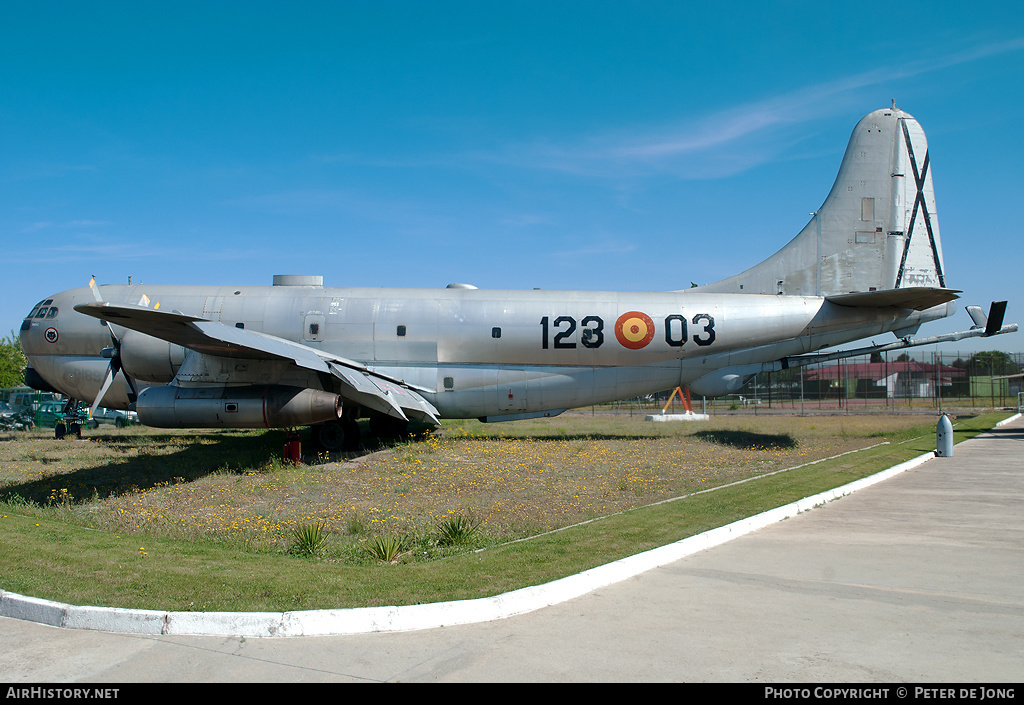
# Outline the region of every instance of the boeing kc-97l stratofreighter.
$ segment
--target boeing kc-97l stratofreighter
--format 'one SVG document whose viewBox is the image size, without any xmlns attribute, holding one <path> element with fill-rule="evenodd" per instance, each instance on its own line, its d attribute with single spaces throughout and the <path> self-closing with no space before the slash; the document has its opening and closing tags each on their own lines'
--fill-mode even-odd
<svg viewBox="0 0 1024 705">
<path fill-rule="evenodd" d="M 292 428 L 312 425 L 315 440 L 336 449 L 356 428 L 355 419 L 438 422 L 440 418 L 474 418 L 496 421 L 555 415 L 569 409 L 685 386 L 697 395 L 712 397 L 738 391 L 754 374 L 843 356 L 1015 331 L 1016 324 L 1002 326 L 1005 302 L 994 303 L 987 317 L 978 307 L 967 307 L 975 325 L 970 330 L 923 339 L 914 337 L 922 323 L 952 315 L 959 290 L 947 289 L 926 138 L 917 120 L 894 106 L 868 114 L 856 125 L 831 192 L 800 233 L 776 254 L 740 274 L 715 283 L 679 291 L 644 293 L 604 291 L 488 290 L 465 285 L 426 289 L 324 287 L 319 276 L 276 276 L 272 287 L 222 286 L 89 285 L 46 297 L 21 324 L 21 341 L 29 363 L 26 382 L 98 406 L 135 409 L 142 424 L 167 428 L 256 427 Z M 844 352 L 814 354 L 817 350 L 893 331 L 898 341 Z"/>
</svg>

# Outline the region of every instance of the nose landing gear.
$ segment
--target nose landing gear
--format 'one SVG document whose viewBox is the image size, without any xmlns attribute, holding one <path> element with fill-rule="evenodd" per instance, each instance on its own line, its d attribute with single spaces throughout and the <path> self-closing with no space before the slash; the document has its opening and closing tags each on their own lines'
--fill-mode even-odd
<svg viewBox="0 0 1024 705">
<path fill-rule="evenodd" d="M 63 408 L 61 413 L 56 420 L 54 424 L 54 435 L 55 439 L 62 439 L 71 435 L 81 440 L 82 434 L 81 427 L 82 423 L 85 419 L 85 415 L 81 413 L 78 401 L 70 398 Z"/>
</svg>

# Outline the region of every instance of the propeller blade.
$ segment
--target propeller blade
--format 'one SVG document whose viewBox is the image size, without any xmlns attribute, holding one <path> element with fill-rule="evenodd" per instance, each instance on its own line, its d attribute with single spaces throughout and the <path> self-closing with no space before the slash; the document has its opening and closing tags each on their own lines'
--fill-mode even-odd
<svg viewBox="0 0 1024 705">
<path fill-rule="evenodd" d="M 124 373 L 124 377 L 129 387 L 128 398 L 129 402 L 133 404 L 137 401 L 138 395 L 138 389 L 133 377 L 127 374 L 122 367 L 122 372 Z"/>
<path fill-rule="evenodd" d="M 98 393 L 92 405 L 89 410 L 88 417 L 92 417 L 112 383 L 120 367 L 118 358 L 116 356 L 112 358 L 105 374 Z"/>
<path fill-rule="evenodd" d="M 89 411 L 90 419 L 99 406 L 113 381 L 119 371 L 124 373 L 124 377 L 129 387 L 128 397 L 129 403 L 134 403 L 138 396 L 138 389 L 134 379 L 128 373 L 123 370 L 120 357 L 121 342 L 110 323 L 104 321 L 110 333 L 113 347 L 102 350 L 102 355 L 111 359 L 103 379 L 98 393 Z M 89 281 L 89 287 L 97 302 L 104 302 L 95 281 L 94 274 Z M 139 305 L 148 307 L 151 303 L 147 295 L 143 293 L 139 301 Z"/>
</svg>

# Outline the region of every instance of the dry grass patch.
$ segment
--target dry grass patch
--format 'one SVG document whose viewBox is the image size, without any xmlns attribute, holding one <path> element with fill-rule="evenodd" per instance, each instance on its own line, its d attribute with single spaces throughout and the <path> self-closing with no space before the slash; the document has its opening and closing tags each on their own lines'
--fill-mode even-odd
<svg viewBox="0 0 1024 705">
<path fill-rule="evenodd" d="M 319 521 L 333 536 L 349 534 L 353 525 L 374 536 L 427 534 L 441 521 L 456 514 L 472 514 L 483 532 L 499 540 L 545 531 L 875 444 L 910 430 L 928 432 L 934 419 L 920 416 L 863 416 L 720 416 L 703 423 L 655 424 L 638 417 L 578 413 L 556 418 L 502 425 L 454 422 L 354 460 L 290 467 L 280 463 L 282 432 L 218 432 L 201 434 L 134 429 L 92 432 L 82 440 L 57 441 L 44 432 L 13 437 L 0 444 L 0 495 L 40 506 L 60 507 L 70 521 L 120 533 L 140 532 L 177 539 L 224 538 L 255 548 L 284 548 L 293 528 Z"/>
<path fill-rule="evenodd" d="M 440 434 L 399 442 L 357 459 L 311 466 L 286 466 L 279 461 L 284 433 L 223 432 L 200 435 L 139 430 L 92 432 L 85 441 L 55 441 L 45 433 L 0 437 L 0 564 L 5 566 L 2 589 L 71 603 L 173 610 L 272 611 L 416 603 L 481 597 L 558 578 L 689 536 L 881 470 L 933 448 L 935 416 L 830 417 L 720 416 L 705 424 L 652 424 L 637 418 L 576 414 L 542 421 L 486 426 L 474 422 L 446 424 Z M 457 547 L 440 537 L 439 525 L 458 515 L 471 518 L 477 530 Z M 294 529 L 312 526 L 327 544 L 303 556 L 287 551 L 296 541 Z M 958 441 L 998 420 L 993 413 L 954 427 Z M 377 539 L 390 539 L 398 554 L 367 552 Z M 812 460 L 874 445 L 873 449 L 810 466 Z M 756 482 L 722 485 L 804 464 Z M 574 525 L 563 531 L 538 535 L 543 529 Z M 530 533 L 529 541 L 496 544 Z M 683 493 L 684 501 L 653 504 Z M 715 492 L 688 494 L 692 489 L 713 487 Z"/>
</svg>

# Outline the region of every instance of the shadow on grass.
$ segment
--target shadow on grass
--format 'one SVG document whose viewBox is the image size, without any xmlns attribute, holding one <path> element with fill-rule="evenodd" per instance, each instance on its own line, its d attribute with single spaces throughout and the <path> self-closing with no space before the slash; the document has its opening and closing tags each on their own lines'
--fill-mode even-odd
<svg viewBox="0 0 1024 705">
<path fill-rule="evenodd" d="M 32 481 L 8 485 L 0 489 L 0 499 L 7 501 L 19 500 L 42 505 L 52 501 L 54 497 L 70 496 L 72 502 L 78 504 L 147 489 L 160 485 L 192 481 L 217 472 L 240 472 L 266 462 L 276 446 L 276 454 L 280 456 L 282 444 L 277 434 L 254 434 L 218 433 L 187 436 L 158 433 L 142 435 L 92 435 L 88 442 L 117 453 L 133 453 L 133 457 L 119 458 L 106 456 L 96 460 L 94 464 L 65 472 L 55 469 L 53 473 Z M 72 440 L 52 440 L 55 446 L 76 442 Z M 54 460 L 40 460 L 42 466 L 53 466 L 57 464 Z"/>
<path fill-rule="evenodd" d="M 763 434 L 749 431 L 729 430 L 702 430 L 693 434 L 694 437 L 704 441 L 721 445 L 725 445 L 744 450 L 790 449 L 797 447 L 797 440 L 788 434 Z"/>
<path fill-rule="evenodd" d="M 624 433 L 620 434 L 608 433 L 579 433 L 561 434 L 555 433 L 542 435 L 534 433 L 513 434 L 515 433 L 490 436 L 452 436 L 458 440 L 481 441 L 509 441 L 522 440 L 540 442 L 589 441 L 630 441 L 663 439 L 665 437 L 657 434 L 646 434 Z"/>
<path fill-rule="evenodd" d="M 130 435 L 117 432 L 89 435 L 88 442 L 104 448 L 104 455 L 86 466 L 66 471 L 57 469 L 62 460 L 41 458 L 37 462 L 46 469 L 53 468 L 53 472 L 34 480 L 0 487 L 0 501 L 16 502 L 21 501 L 41 505 L 60 500 L 82 504 L 162 486 L 190 482 L 215 474 L 265 472 L 281 467 L 286 431 L 274 429 L 260 432 L 244 431 L 211 431 L 188 435 L 154 432 Z M 412 437 L 388 438 L 372 437 L 365 450 L 344 455 L 350 458 L 421 439 Z M 305 433 L 302 442 L 304 451 L 313 445 Z M 75 440 L 51 440 L 57 448 Z M 120 453 L 131 453 L 131 457 L 117 458 Z"/>
<path fill-rule="evenodd" d="M 121 431 L 90 432 L 87 441 L 102 450 L 94 460 L 86 460 L 78 468 L 63 470 L 67 465 L 60 457 L 38 457 L 43 477 L 0 487 L 0 500 L 45 505 L 58 501 L 79 505 L 163 486 L 191 482 L 214 474 L 265 472 L 281 467 L 286 431 L 215 430 L 186 434 L 151 431 L 144 433 L 125 433 Z M 431 425 L 412 423 L 404 435 L 372 435 L 366 420 L 359 423 L 363 442 L 362 450 L 350 452 L 317 453 L 308 431 L 302 433 L 302 450 L 307 464 L 314 469 L 317 463 L 349 460 L 404 445 L 421 443 L 437 430 Z M 643 440 L 657 438 L 658 434 L 538 432 L 533 429 L 519 433 L 504 433 L 464 438 L 468 440 L 495 440 L 574 441 Z M 52 440 L 57 451 L 75 439 Z M 20 440 L 15 437 L 3 440 Z"/>
<path fill-rule="evenodd" d="M 37 479 L 0 488 L 0 500 L 44 505 L 59 500 L 82 504 L 162 486 L 190 482 L 213 474 L 264 472 L 280 467 L 285 436 L 281 429 L 259 432 L 223 430 L 188 435 L 154 432 L 143 434 L 124 434 L 116 432 L 92 435 L 88 441 L 111 450 L 87 466 L 67 471 L 58 470 Z M 697 431 L 693 437 L 713 443 L 744 449 L 794 448 L 798 443 L 788 434 L 763 434 L 746 431 Z M 542 442 L 573 441 L 646 440 L 660 438 L 659 434 L 615 433 L 537 433 L 535 429 L 522 433 L 462 437 L 467 440 L 528 440 Z M 410 425 L 409 433 L 398 436 L 372 436 L 364 422 L 360 422 L 364 443 L 364 450 L 343 454 L 347 460 L 402 445 L 423 442 L 434 431 L 432 426 Z M 303 433 L 303 451 L 313 447 L 308 435 Z M 42 459 L 42 466 L 59 466 L 62 461 Z M 53 440 L 55 444 L 75 442 L 70 440 Z M 315 452 L 305 454 L 308 459 L 316 457 Z M 325 461 L 339 460 L 332 454 Z M 132 456 L 116 458 L 121 452 Z"/>
</svg>

